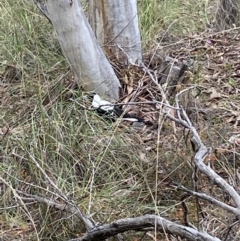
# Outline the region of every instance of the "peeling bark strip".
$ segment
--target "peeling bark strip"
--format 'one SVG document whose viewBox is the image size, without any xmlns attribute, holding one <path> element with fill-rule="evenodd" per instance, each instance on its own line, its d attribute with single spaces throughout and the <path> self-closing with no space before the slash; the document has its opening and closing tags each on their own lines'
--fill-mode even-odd
<svg viewBox="0 0 240 241">
<path fill-rule="evenodd" d="M 33 1 L 38 8 L 47 19 L 51 22 L 48 11 L 46 5 L 47 0 L 46 1 L 40 0 L 33 0 Z"/>
<path fill-rule="evenodd" d="M 94 0 L 89 0 L 89 21 L 96 36 L 101 46 L 103 46 L 105 51 L 109 57 L 116 57 L 119 62 L 127 64 L 130 63 L 135 63 L 142 60 L 141 43 L 140 33 L 138 23 L 137 0 Z"/>
<path fill-rule="evenodd" d="M 74 73 L 76 82 L 87 91 L 94 91 L 102 97 L 112 101 L 118 100 L 120 83 L 105 55 L 100 47 L 88 22 L 82 9 L 77 0 L 57 0 L 47 0 L 47 8 L 51 21 L 56 32 L 63 52 L 68 61 L 70 66 Z"/>
</svg>

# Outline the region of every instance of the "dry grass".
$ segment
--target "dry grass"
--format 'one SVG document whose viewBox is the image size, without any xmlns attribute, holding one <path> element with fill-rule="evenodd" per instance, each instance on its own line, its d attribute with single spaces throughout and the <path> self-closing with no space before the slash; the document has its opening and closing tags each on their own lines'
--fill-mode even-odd
<svg viewBox="0 0 240 241">
<path fill-rule="evenodd" d="M 198 2 L 191 0 L 190 1 L 180 0 L 179 1 L 173 0 L 164 1 L 160 0 L 155 0 L 149 1 L 145 0 L 141 0 L 139 3 L 140 23 L 145 46 L 149 49 L 149 46 L 155 45 L 160 43 L 165 40 L 169 42 L 171 40 L 181 39 L 181 38 L 204 30 L 209 21 L 209 16 L 208 12 L 209 6 L 206 1 L 198 1 Z"/>
<path fill-rule="evenodd" d="M 130 126 L 110 123 L 98 116 L 93 112 L 82 109 L 78 103 L 88 105 L 81 91 L 71 90 L 71 100 L 65 90 L 71 79 L 68 66 L 62 54 L 52 27 L 48 22 L 29 1 L 2 0 L 0 6 L 2 15 L 0 28 L 1 32 L 0 42 L 1 50 L 0 60 L 2 77 L 0 81 L 1 112 L 0 117 L 0 128 L 2 132 L 0 150 L 0 197 L 0 238 L 7 240 L 18 238 L 22 240 L 66 240 L 82 234 L 85 230 L 81 223 L 72 216 L 43 204 L 21 201 L 15 190 L 55 199 L 56 191 L 47 181 L 43 171 L 48 175 L 61 191 L 65 195 L 96 221 L 101 223 L 125 217 L 136 216 L 148 213 L 156 213 L 174 220 L 181 222 L 180 193 L 170 186 L 172 179 L 192 189 L 191 150 L 187 138 L 181 130 L 179 136 L 167 139 L 171 125 L 167 122 L 159 134 L 162 138 L 153 151 L 148 151 L 148 145 L 143 142 L 139 133 Z M 164 1 L 145 1 L 141 0 L 139 6 L 141 29 L 145 47 L 153 46 L 162 38 L 178 38 L 204 29 L 208 19 L 205 1 Z M 58 100 L 47 106 L 42 104 L 51 87 L 57 85 Z M 14 65 L 10 71 L 20 71 L 20 78 L 7 73 L 6 65 Z M 194 206 L 193 221 L 198 223 Z"/>
</svg>

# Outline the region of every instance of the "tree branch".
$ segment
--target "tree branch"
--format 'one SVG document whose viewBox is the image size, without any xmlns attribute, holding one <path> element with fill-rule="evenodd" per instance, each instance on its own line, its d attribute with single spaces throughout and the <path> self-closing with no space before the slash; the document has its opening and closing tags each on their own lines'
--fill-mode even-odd
<svg viewBox="0 0 240 241">
<path fill-rule="evenodd" d="M 206 233 L 195 230 L 195 229 L 174 223 L 159 216 L 153 215 L 146 215 L 141 217 L 133 218 L 121 219 L 117 221 L 111 222 L 113 223 L 103 225 L 96 227 L 92 230 L 87 233 L 81 238 L 72 239 L 68 241 L 85 241 L 104 240 L 117 234 L 125 232 L 130 230 L 141 231 L 148 231 L 155 230 L 155 227 L 159 231 L 168 233 L 179 236 L 188 240 L 209 241 L 220 241 L 219 239 L 210 235 Z"/>
<path fill-rule="evenodd" d="M 237 208 L 235 208 L 220 201 L 204 193 L 200 193 L 190 190 L 183 186 L 176 186 L 177 188 L 186 192 L 194 196 L 196 196 L 211 203 L 212 203 L 221 208 L 237 215 L 238 213 L 238 212 Z"/>
<path fill-rule="evenodd" d="M 192 141 L 197 147 L 197 152 L 195 153 L 194 160 L 195 164 L 199 170 L 203 173 L 213 181 L 221 188 L 227 193 L 231 196 L 237 207 L 230 210 L 240 218 L 240 197 L 237 191 L 230 185 L 220 176 L 215 172 L 211 168 L 211 167 L 206 165 L 203 161 L 205 157 L 206 157 L 208 153 L 208 149 L 203 143 L 196 129 L 192 124 L 188 116 L 185 111 L 182 107 L 179 102 L 179 96 L 185 92 L 193 88 L 197 88 L 195 86 L 185 89 L 177 94 L 175 99 L 176 103 L 176 113 L 177 117 L 171 115 L 169 106 L 170 105 L 163 90 L 161 85 L 159 84 L 157 80 L 151 72 L 146 66 L 142 66 L 151 79 L 156 85 L 158 87 L 162 97 L 162 100 L 166 103 L 165 110 L 166 115 L 169 119 L 173 120 L 177 123 L 181 124 L 184 127 L 190 130 L 193 134 Z"/>
<path fill-rule="evenodd" d="M 210 166 L 206 165 L 203 161 L 206 156 L 208 153 L 208 149 L 203 143 L 196 129 L 192 124 L 185 111 L 179 104 L 179 101 L 178 96 L 184 92 L 181 92 L 176 95 L 176 100 L 175 98 L 177 105 L 177 111 L 180 122 L 177 122 L 181 124 L 182 120 L 183 117 L 185 119 L 183 120 L 187 123 L 188 129 L 192 132 L 193 136 L 192 139 L 193 143 L 197 146 L 197 151 L 194 157 L 194 160 L 196 165 L 199 170 L 207 176 L 213 181 L 227 193 L 231 196 L 233 200 L 237 207 L 235 210 L 234 214 L 240 216 L 240 197 L 237 191 L 230 185 L 220 176 L 215 172 L 214 172 Z"/>
</svg>

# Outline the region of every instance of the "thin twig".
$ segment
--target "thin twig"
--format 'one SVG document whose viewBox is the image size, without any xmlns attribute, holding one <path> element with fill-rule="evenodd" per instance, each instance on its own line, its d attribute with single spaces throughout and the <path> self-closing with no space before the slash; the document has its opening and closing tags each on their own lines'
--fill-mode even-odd
<svg viewBox="0 0 240 241">
<path fill-rule="evenodd" d="M 76 216 L 84 223 L 87 230 L 89 231 L 93 229 L 94 228 L 94 224 L 93 221 L 86 217 L 84 215 L 80 210 L 80 209 L 73 205 L 68 203 L 66 204 L 58 203 L 55 201 L 54 200 L 43 197 L 37 195 L 33 195 L 29 194 L 19 191 L 16 191 L 20 194 L 25 196 L 24 198 L 22 195 L 21 199 L 23 200 L 30 201 L 36 201 L 38 202 L 47 204 L 47 205 L 72 214 Z"/>
<path fill-rule="evenodd" d="M 177 187 L 177 188 L 186 192 L 194 196 L 198 197 L 211 203 L 214 204 L 219 207 L 223 209 L 232 213 L 237 213 L 237 208 L 235 208 L 220 201 L 204 193 L 202 193 L 196 192 L 186 188 L 186 187 L 180 185 L 178 186 Z"/>
</svg>

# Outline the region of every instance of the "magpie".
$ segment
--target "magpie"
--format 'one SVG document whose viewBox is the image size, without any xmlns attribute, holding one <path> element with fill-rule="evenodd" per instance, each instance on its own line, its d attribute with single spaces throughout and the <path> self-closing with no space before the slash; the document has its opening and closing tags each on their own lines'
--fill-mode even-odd
<svg viewBox="0 0 240 241">
<path fill-rule="evenodd" d="M 122 117 L 122 120 L 133 122 L 144 122 L 144 119 L 136 116 L 125 113 L 124 115 L 124 111 L 118 107 L 114 105 L 108 101 L 104 100 L 102 100 L 98 94 L 94 94 L 93 96 L 92 107 L 94 107 L 100 115 L 103 115 L 110 119 L 114 121 L 114 118 Z"/>
</svg>

